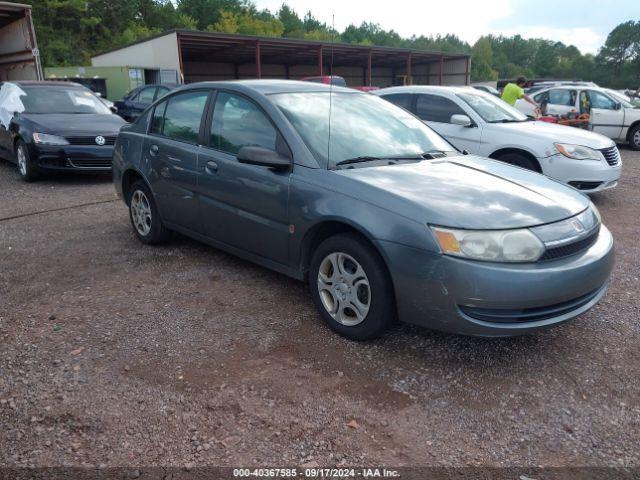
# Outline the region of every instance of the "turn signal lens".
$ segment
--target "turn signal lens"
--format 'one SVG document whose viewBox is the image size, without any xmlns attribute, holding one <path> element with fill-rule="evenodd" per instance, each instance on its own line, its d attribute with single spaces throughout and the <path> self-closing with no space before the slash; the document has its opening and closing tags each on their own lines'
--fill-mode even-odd
<svg viewBox="0 0 640 480">
<path fill-rule="evenodd" d="M 460 246 L 455 236 L 452 232 L 444 230 L 435 230 L 434 228 L 434 233 L 439 244 L 444 253 L 460 253 Z"/>
</svg>

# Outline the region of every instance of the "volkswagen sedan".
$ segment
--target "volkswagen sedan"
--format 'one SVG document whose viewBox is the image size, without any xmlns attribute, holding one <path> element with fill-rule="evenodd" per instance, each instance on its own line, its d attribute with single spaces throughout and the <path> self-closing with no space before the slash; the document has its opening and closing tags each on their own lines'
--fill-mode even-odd
<svg viewBox="0 0 640 480">
<path fill-rule="evenodd" d="M 108 108 L 98 96 L 84 86 L 70 82 L 36 81 L 15 82 L 25 95 L 19 96 L 25 111 L 15 113 L 7 127 L 0 125 L 0 155 L 17 164 L 22 180 L 31 181 L 48 172 L 65 171 L 92 173 L 110 172 L 113 149 L 119 129 L 125 122 Z"/>
<path fill-rule="evenodd" d="M 173 230 L 310 284 L 312 299 L 325 322 L 335 331 L 351 339 L 369 339 L 383 332 L 394 319 L 457 333 L 487 336 L 509 336 L 538 330 L 570 320 L 592 308 L 605 293 L 614 261 L 613 239 L 590 200 L 580 192 L 537 173 L 496 161 L 461 153 L 412 114 L 377 97 L 348 89 L 306 82 L 254 81 L 199 83 L 180 88 L 154 104 L 135 123 L 122 128 L 115 147 L 113 163 L 114 185 L 128 206 L 133 232 L 145 244 L 164 242 Z"/>
</svg>

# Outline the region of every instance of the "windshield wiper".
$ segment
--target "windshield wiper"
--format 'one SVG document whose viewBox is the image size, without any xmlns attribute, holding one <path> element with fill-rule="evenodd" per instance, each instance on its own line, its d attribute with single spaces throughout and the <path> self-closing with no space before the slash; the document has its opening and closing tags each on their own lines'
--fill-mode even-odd
<svg viewBox="0 0 640 480">
<path fill-rule="evenodd" d="M 526 119 L 522 120 L 516 119 L 502 119 L 500 120 L 496 120 L 488 122 L 489 123 L 519 123 L 529 121 Z"/>
<path fill-rule="evenodd" d="M 362 163 L 372 161 L 383 160 L 382 158 L 373 156 L 359 156 L 353 158 L 347 159 L 336 163 L 336 166 L 346 165 L 349 164 Z"/>
<path fill-rule="evenodd" d="M 388 160 L 389 161 L 401 161 L 406 160 L 415 161 L 419 161 L 427 159 L 431 159 L 440 158 L 447 155 L 447 152 L 442 150 L 431 150 L 426 152 L 413 154 L 414 155 L 405 155 L 381 157 L 373 156 L 360 156 L 340 161 L 335 164 L 337 166 L 374 161 Z"/>
</svg>

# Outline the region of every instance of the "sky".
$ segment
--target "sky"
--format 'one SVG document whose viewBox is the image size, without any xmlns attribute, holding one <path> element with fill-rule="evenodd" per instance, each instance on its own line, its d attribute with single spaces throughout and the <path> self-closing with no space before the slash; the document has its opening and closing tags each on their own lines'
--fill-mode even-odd
<svg viewBox="0 0 640 480">
<path fill-rule="evenodd" d="M 316 18 L 330 25 L 334 14 L 336 30 L 341 31 L 351 23 L 358 25 L 364 21 L 377 23 L 387 30 L 393 29 L 404 37 L 453 33 L 472 44 L 481 36 L 490 33 L 510 36 L 518 33 L 526 38 L 545 38 L 576 46 L 584 53 L 596 53 L 606 39 L 608 33 L 618 24 L 630 20 L 640 20 L 640 0 L 436 0 L 285 0 L 302 17 L 309 9 Z M 284 0 L 253 0 L 259 9 L 267 8 L 274 13 L 279 9 Z"/>
</svg>

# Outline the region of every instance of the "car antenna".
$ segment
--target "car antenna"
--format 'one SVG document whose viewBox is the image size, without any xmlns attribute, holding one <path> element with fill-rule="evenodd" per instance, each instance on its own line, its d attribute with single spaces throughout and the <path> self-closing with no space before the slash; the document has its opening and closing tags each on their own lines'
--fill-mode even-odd
<svg viewBox="0 0 640 480">
<path fill-rule="evenodd" d="M 334 50 L 335 36 L 335 14 L 332 14 L 332 21 L 331 44 L 331 59 L 330 64 L 329 89 L 329 108 L 328 131 L 327 154 L 327 169 L 329 169 L 330 163 L 330 152 L 331 130 L 332 99 L 333 73 Z"/>
</svg>

